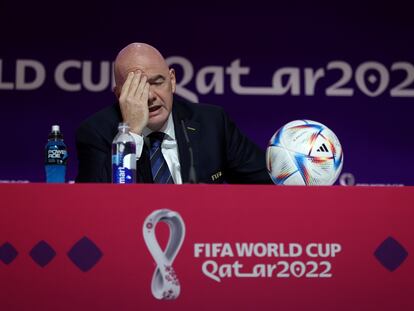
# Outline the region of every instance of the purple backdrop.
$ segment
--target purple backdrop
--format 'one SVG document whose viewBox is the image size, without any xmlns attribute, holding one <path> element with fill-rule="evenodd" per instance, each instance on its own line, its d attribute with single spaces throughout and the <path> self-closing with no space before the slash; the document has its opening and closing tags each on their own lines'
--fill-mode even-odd
<svg viewBox="0 0 414 311">
<path fill-rule="evenodd" d="M 343 146 L 345 158 L 343 171 L 354 174 L 357 183 L 374 183 L 414 185 L 413 140 L 410 134 L 414 105 L 414 44 L 412 37 L 414 22 L 409 7 L 397 2 L 387 8 L 381 4 L 358 6 L 319 6 L 314 3 L 293 6 L 249 7 L 212 4 L 205 8 L 182 6 L 146 5 L 144 9 L 138 4 L 89 2 L 78 6 L 73 3 L 49 5 L 47 10 L 35 4 L 27 5 L 4 3 L 0 5 L 0 26 L 3 31 L 0 53 L 0 97 L 1 129 L 4 141 L 0 157 L 0 180 L 44 181 L 43 152 L 51 124 L 60 124 L 70 153 L 68 179 L 74 179 L 77 168 L 74 131 L 83 119 L 115 101 L 111 89 L 111 63 L 119 49 L 132 41 L 143 41 L 158 47 L 177 71 L 180 87 L 178 94 L 185 98 L 223 106 L 244 132 L 263 148 L 276 130 L 289 121 L 304 118 L 322 122 L 336 133 Z"/>
</svg>

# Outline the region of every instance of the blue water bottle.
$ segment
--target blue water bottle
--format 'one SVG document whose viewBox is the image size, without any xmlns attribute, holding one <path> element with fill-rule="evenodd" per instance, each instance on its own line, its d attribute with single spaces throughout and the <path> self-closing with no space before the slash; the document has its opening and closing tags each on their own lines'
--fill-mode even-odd
<svg viewBox="0 0 414 311">
<path fill-rule="evenodd" d="M 66 167 L 68 156 L 67 148 L 63 140 L 63 136 L 60 131 L 60 125 L 53 125 L 52 128 L 50 135 L 49 133 L 48 141 L 45 147 L 45 163 L 46 183 L 65 183 Z"/>
<path fill-rule="evenodd" d="M 125 123 L 119 123 L 118 132 L 112 143 L 112 183 L 120 184 L 135 183 L 136 181 L 136 146 L 135 141 L 133 137 L 129 132 L 129 126 Z"/>
</svg>

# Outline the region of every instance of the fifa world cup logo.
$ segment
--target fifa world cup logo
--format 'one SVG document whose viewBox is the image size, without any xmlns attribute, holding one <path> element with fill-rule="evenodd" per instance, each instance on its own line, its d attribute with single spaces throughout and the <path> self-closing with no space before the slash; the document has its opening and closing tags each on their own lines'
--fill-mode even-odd
<svg viewBox="0 0 414 311">
<path fill-rule="evenodd" d="M 172 264 L 180 249 L 184 239 L 185 233 L 185 225 L 180 215 L 176 212 L 166 209 L 153 211 L 146 219 L 143 226 L 143 236 L 146 244 L 157 266 L 154 272 L 151 284 L 152 295 L 157 299 L 164 300 L 169 300 L 176 299 L 180 293 L 180 284 L 177 276 L 173 268 Z M 169 227 L 170 233 L 167 245 L 164 253 L 162 250 L 155 236 L 155 229 L 158 222 L 165 222 Z"/>
</svg>

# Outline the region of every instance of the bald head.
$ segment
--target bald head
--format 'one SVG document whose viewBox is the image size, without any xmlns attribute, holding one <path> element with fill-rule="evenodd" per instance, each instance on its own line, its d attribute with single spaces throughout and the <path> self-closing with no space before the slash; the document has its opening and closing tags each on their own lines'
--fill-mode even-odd
<svg viewBox="0 0 414 311">
<path fill-rule="evenodd" d="M 121 88 L 126 79 L 128 73 L 132 71 L 140 70 L 144 72 L 155 69 L 166 74 L 168 73 L 169 68 L 162 54 L 154 47 L 145 43 L 131 43 L 122 49 L 118 54 L 115 60 L 114 71 L 115 80 L 117 88 Z"/>
</svg>

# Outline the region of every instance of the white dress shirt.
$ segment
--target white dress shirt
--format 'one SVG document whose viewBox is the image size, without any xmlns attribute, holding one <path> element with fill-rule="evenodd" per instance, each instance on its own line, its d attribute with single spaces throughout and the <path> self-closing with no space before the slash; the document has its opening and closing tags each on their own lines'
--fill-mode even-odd
<svg viewBox="0 0 414 311">
<path fill-rule="evenodd" d="M 178 154 L 178 148 L 176 139 L 175 134 L 174 125 L 171 112 L 167 121 L 164 125 L 159 131 L 164 133 L 165 135 L 161 145 L 161 151 L 167 163 L 168 167 L 170 171 L 175 184 L 182 184 L 181 169 Z M 137 161 L 141 157 L 144 141 L 150 149 L 148 135 L 154 132 L 148 128 L 144 128 L 143 131 L 142 136 L 131 132 L 129 133 L 134 137 L 136 145 L 136 151 Z"/>
</svg>

